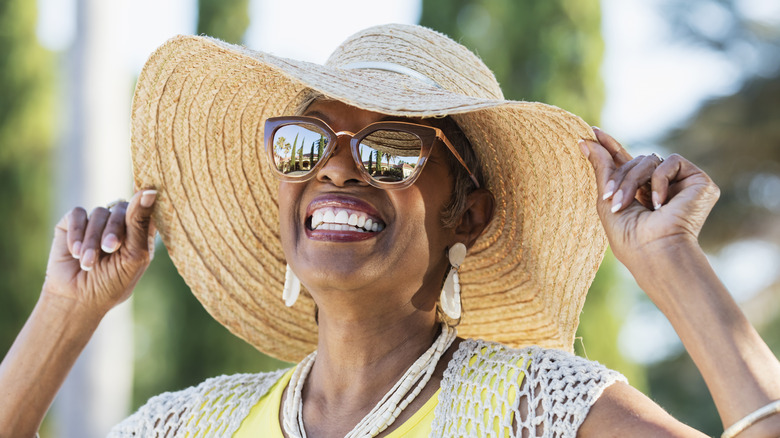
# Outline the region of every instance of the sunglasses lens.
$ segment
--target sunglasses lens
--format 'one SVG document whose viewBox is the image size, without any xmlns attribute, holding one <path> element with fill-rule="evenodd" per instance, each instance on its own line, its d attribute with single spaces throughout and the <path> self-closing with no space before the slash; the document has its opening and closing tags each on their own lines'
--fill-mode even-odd
<svg viewBox="0 0 780 438">
<path fill-rule="evenodd" d="M 414 171 L 420 160 L 422 145 L 420 138 L 416 135 L 407 131 L 382 129 L 370 133 L 361 140 L 358 147 L 363 167 L 371 177 L 380 182 L 400 182 L 410 177 Z"/>
<path fill-rule="evenodd" d="M 273 143 L 274 166 L 280 173 L 293 176 L 305 175 L 313 168 L 322 157 L 328 141 L 327 134 L 318 126 L 304 122 L 296 122 L 281 126 L 274 132 Z"/>
</svg>

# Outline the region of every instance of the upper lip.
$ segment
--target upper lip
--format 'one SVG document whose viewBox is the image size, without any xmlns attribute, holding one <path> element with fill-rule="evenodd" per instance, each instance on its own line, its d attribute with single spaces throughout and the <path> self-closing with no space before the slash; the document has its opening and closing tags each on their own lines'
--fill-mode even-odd
<svg viewBox="0 0 780 438">
<path fill-rule="evenodd" d="M 377 210 L 369 203 L 361 199 L 351 196 L 331 194 L 327 194 L 318 196 L 311 201 L 308 206 L 306 212 L 305 223 L 310 226 L 311 224 L 310 219 L 317 209 L 331 208 L 336 211 L 341 210 L 346 210 L 354 212 L 361 212 L 370 218 L 375 222 L 379 221 L 384 227 L 385 221 Z"/>
</svg>

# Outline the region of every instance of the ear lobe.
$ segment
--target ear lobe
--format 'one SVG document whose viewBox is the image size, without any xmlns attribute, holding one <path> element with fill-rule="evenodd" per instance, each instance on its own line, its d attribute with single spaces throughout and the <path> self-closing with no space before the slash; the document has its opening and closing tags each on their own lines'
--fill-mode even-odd
<svg viewBox="0 0 780 438">
<path fill-rule="evenodd" d="M 494 198 L 492 193 L 484 188 L 479 188 L 470 193 L 467 197 L 466 206 L 459 220 L 455 230 L 456 235 L 461 238 L 458 240 L 464 242 L 469 249 L 488 225 L 493 218 L 494 208 Z"/>
</svg>

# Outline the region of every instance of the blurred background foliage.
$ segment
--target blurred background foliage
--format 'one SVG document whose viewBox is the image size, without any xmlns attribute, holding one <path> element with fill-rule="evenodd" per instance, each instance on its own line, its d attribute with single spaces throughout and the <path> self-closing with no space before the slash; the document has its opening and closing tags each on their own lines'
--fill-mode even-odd
<svg viewBox="0 0 780 438">
<path fill-rule="evenodd" d="M 0 213 L 0 292 L 0 351 L 6 352 L 35 304 L 45 273 L 45 262 L 53 233 L 50 220 L 52 180 L 52 155 L 55 91 L 54 56 L 39 46 L 35 32 L 36 20 L 36 3 L 22 0 L 0 0 L 0 110 Z"/>
<path fill-rule="evenodd" d="M 667 1 L 665 16 L 679 38 L 728 55 L 743 66 L 744 84 L 736 93 L 706 102 L 692 118 L 656 141 L 691 158 L 716 180 L 724 193 L 700 238 L 710 252 L 749 238 L 780 244 L 780 110 L 779 28 L 748 18 L 735 6 L 738 0 L 692 0 L 688 2 Z M 57 97 L 54 55 L 40 48 L 35 35 L 35 3 L 22 0 L 0 0 L 0 185 L 0 258 L 0 276 L 0 351 L 7 351 L 35 302 L 43 280 L 51 235 L 52 135 L 56 122 L 52 111 Z M 599 0 L 423 0 L 421 23 L 447 34 L 471 48 L 494 70 L 507 98 L 547 102 L 566 108 L 597 125 L 604 98 L 604 86 L 600 71 L 603 49 Z M 185 387 L 217 374 L 275 369 L 285 364 L 263 356 L 211 319 L 178 276 L 163 247 L 158 245 L 157 256 L 134 294 L 136 358 L 133 407 L 137 407 L 150 396 L 165 391 Z M 577 352 L 625 373 L 633 383 L 683 421 L 712 435 L 723 430 L 701 378 L 685 352 L 647 366 L 632 363 L 619 352 L 617 339 L 629 304 L 616 260 L 608 253 L 586 303 L 577 341 Z M 247 0 L 199 0 L 197 32 L 240 43 L 250 20 Z M 780 285 L 775 282 L 742 306 L 775 352 L 780 351 Z M 718 33 L 702 23 L 696 11 L 717 8 L 727 20 Z"/>
</svg>

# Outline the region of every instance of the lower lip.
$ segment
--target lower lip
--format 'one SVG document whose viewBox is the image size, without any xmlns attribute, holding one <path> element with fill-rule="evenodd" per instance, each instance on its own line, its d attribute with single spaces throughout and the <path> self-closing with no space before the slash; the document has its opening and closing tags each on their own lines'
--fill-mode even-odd
<svg viewBox="0 0 780 438">
<path fill-rule="evenodd" d="M 326 230 L 312 230 L 307 227 L 305 228 L 307 237 L 313 240 L 340 242 L 350 242 L 366 240 L 372 238 L 378 234 L 377 232 L 366 232 Z"/>
</svg>

